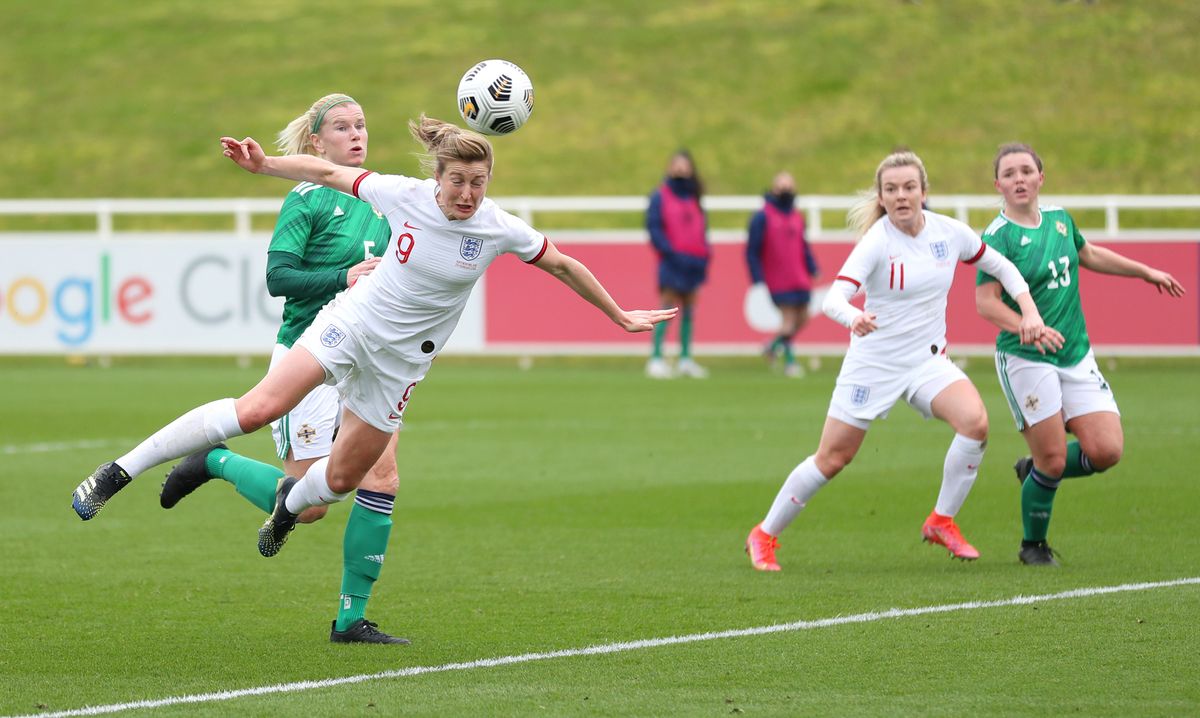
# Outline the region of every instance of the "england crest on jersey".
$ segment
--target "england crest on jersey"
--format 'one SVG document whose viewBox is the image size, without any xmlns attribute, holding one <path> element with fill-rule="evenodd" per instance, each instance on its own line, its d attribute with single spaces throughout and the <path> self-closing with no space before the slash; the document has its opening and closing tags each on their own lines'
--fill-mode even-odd
<svg viewBox="0 0 1200 718">
<path fill-rule="evenodd" d="M 851 401 L 854 406 L 862 406 L 866 404 L 869 398 L 870 388 L 862 385 L 854 385 L 851 390 Z"/>
<path fill-rule="evenodd" d="M 344 332 L 337 327 L 331 324 L 326 327 L 322 333 L 320 339 L 323 346 L 330 348 L 336 347 L 345 337 Z"/>
<path fill-rule="evenodd" d="M 472 261 L 479 257 L 481 253 L 484 240 L 467 236 L 463 236 L 460 245 L 460 254 L 465 261 Z"/>
<path fill-rule="evenodd" d="M 949 249 L 946 241 L 937 241 L 930 244 L 931 251 L 936 260 L 941 261 L 947 259 L 949 255 Z"/>
</svg>

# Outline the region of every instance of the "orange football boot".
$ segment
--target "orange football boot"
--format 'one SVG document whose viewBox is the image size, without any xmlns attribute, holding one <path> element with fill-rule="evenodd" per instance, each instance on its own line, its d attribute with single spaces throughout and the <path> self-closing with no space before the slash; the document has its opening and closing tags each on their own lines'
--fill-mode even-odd
<svg viewBox="0 0 1200 718">
<path fill-rule="evenodd" d="M 980 554 L 978 550 L 969 543 L 965 539 L 951 517 L 940 516 L 933 511 L 922 526 L 922 537 L 925 542 L 941 545 L 947 548 L 951 556 L 964 560 L 974 560 L 979 558 Z"/>
<path fill-rule="evenodd" d="M 775 550 L 779 546 L 777 538 L 766 533 L 759 524 L 753 528 L 746 539 L 745 550 L 749 556 L 755 569 L 761 571 L 780 571 L 781 569 L 775 558 Z"/>
</svg>

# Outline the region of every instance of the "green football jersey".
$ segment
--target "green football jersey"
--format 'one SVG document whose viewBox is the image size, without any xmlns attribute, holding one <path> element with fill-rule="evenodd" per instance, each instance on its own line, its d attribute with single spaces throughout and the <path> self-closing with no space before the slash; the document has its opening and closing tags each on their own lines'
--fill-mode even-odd
<svg viewBox="0 0 1200 718">
<path fill-rule="evenodd" d="M 1040 207 L 1041 221 L 1039 227 L 1031 228 L 1018 225 L 1001 213 L 984 232 L 983 241 L 1010 260 L 1029 284 L 1031 295 L 1046 325 L 1060 331 L 1064 337 L 1064 346 L 1056 353 L 1040 354 L 1033 345 L 1021 345 L 1018 335 L 1005 331 L 999 333 L 996 344 L 998 351 L 1032 360 L 1047 362 L 1060 366 L 1074 366 L 1089 352 L 1090 346 L 1079 291 L 1079 267 L 1078 252 L 1085 242 L 1072 217 L 1061 207 Z M 1003 289 L 1001 296 L 1006 305 L 1019 313 L 1018 305 Z M 977 272 L 977 285 L 996 280 L 983 272 Z"/>
<path fill-rule="evenodd" d="M 268 252 L 287 252 L 301 257 L 300 269 L 306 272 L 338 271 L 346 269 L 372 256 L 382 256 L 388 245 L 390 230 L 387 220 L 366 202 L 349 195 L 315 184 L 304 182 L 296 186 L 287 196 L 281 208 L 273 235 L 268 248 Z M 336 295 L 336 291 L 312 296 L 288 296 L 285 301 L 282 322 L 276 341 L 289 348 L 314 319 L 318 311 Z"/>
</svg>

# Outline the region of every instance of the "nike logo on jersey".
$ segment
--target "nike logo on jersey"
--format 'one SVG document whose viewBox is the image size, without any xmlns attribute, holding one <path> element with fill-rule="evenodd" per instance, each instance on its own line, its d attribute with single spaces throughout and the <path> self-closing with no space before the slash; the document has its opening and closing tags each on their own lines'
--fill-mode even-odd
<svg viewBox="0 0 1200 718">
<path fill-rule="evenodd" d="M 1020 242 L 1020 246 L 1026 246 L 1031 244 L 1032 240 L 1027 236 L 1022 235 Z"/>
<path fill-rule="evenodd" d="M 889 260 L 893 260 L 900 257 L 901 255 L 897 254 L 899 255 L 889 255 Z"/>
<path fill-rule="evenodd" d="M 397 420 L 402 419 L 400 418 L 402 417 L 394 412 L 390 412 L 389 415 L 389 420 Z"/>
<path fill-rule="evenodd" d="M 418 228 L 409 224 L 408 221 L 405 221 L 403 226 L 408 229 L 413 230 L 417 230 L 418 232 L 420 228 Z"/>
<path fill-rule="evenodd" d="M 344 211 L 338 206 L 339 207 L 335 207 L 333 214 L 334 217 L 344 216 Z"/>
</svg>

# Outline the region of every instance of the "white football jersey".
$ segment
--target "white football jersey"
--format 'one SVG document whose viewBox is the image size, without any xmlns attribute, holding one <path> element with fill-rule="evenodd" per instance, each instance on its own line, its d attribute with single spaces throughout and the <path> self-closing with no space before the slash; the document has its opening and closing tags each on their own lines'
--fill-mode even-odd
<svg viewBox="0 0 1200 718">
<path fill-rule="evenodd" d="M 523 221 L 499 208 L 492 200 L 485 198 L 469 220 L 448 220 L 436 201 L 437 181 L 416 179 L 404 176 L 366 173 L 355 182 L 354 194 L 385 215 L 392 230 L 388 248 L 377 268 L 342 294 L 339 304 L 347 308 L 356 320 L 354 327 L 369 343 L 418 365 L 431 360 L 443 347 L 458 322 L 475 283 L 494 259 L 507 252 L 530 264 L 540 258 L 548 245 L 546 238 Z"/>
<path fill-rule="evenodd" d="M 946 348 L 946 303 L 958 262 L 975 263 L 985 254 L 986 246 L 970 227 L 960 221 L 924 210 L 925 226 L 918 236 L 913 237 L 896 228 L 886 216 L 880 218 L 866 233 L 850 254 L 836 278 L 856 284 L 866 295 L 864 310 L 876 315 L 877 330 L 865 336 L 852 336 L 842 372 L 855 367 L 891 370 L 910 369 Z"/>
</svg>

